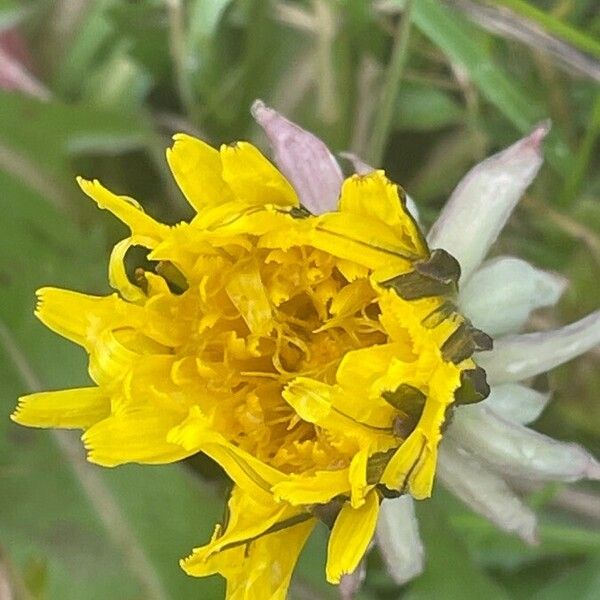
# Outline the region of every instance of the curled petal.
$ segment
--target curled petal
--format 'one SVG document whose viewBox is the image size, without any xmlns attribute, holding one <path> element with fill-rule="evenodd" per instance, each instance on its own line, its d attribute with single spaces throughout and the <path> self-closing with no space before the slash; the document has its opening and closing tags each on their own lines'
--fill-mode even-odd
<svg viewBox="0 0 600 600">
<path fill-rule="evenodd" d="M 488 382 L 494 384 L 519 381 L 547 371 L 580 355 L 600 344 L 600 311 L 596 311 L 581 320 L 556 330 L 507 336 L 495 341 L 494 350 L 478 355 L 477 363 L 486 370 Z"/>
<path fill-rule="evenodd" d="M 169 227 L 156 221 L 151 217 L 144 213 L 140 205 L 134 199 L 124 196 L 119 196 L 111 192 L 106 188 L 97 180 L 89 181 L 78 176 L 77 181 L 83 192 L 91 198 L 97 204 L 100 209 L 108 210 L 128 226 L 134 235 L 138 235 L 154 239 L 158 241 L 163 239 L 169 229 Z"/>
<path fill-rule="evenodd" d="M 513 383 L 509 383 L 492 387 L 490 394 L 479 406 L 485 406 L 504 419 L 517 423 L 525 425 L 534 421 L 538 418 L 546 406 L 551 397 L 551 392 L 541 392 L 520 384 Z M 462 410 L 468 411 L 479 408 L 478 406 L 465 406 Z"/>
<path fill-rule="evenodd" d="M 424 550 L 420 535 L 412 497 L 408 495 L 393 499 L 384 499 L 381 505 L 376 532 L 376 540 L 389 573 L 392 578 L 399 586 L 416 577 L 424 570 Z"/>
<path fill-rule="evenodd" d="M 252 115 L 265 132 L 273 149 L 276 164 L 293 185 L 302 205 L 314 214 L 322 214 L 336 209 L 343 178 L 341 170 L 335 158 L 320 139 L 285 118 L 272 108 L 268 107 L 260 100 L 256 100 L 251 109 Z"/>
<path fill-rule="evenodd" d="M 195 548 L 190 556 L 180 562 L 181 566 L 187 574 L 199 577 L 219 573 L 227 579 L 227 599 L 259 600 L 266 598 L 281 600 L 286 598 L 290 580 L 297 559 L 308 536 L 316 523 L 314 518 L 305 519 L 303 515 L 277 504 L 264 504 L 239 488 L 234 488 L 228 504 L 228 518 L 225 526 L 218 525 L 210 542 L 202 547 Z"/>
<path fill-rule="evenodd" d="M 536 516 L 509 487 L 502 477 L 485 468 L 476 458 L 456 447 L 451 441 L 445 440 L 441 446 L 438 464 L 438 472 L 444 486 L 474 511 L 493 522 L 496 526 L 505 531 L 516 534 L 529 544 L 537 544 L 536 527 Z"/>
<path fill-rule="evenodd" d="M 474 325 L 490 335 L 497 335 L 518 331 L 524 324 L 533 310 L 541 307 L 554 305 L 558 300 L 566 288 L 567 280 L 561 276 L 535 268 L 525 261 L 511 257 L 500 257 L 486 263 L 472 275 L 461 290 L 459 300 L 462 313 L 471 319 Z"/>
<path fill-rule="evenodd" d="M 545 122 L 537 126 L 532 133 L 503 151 L 475 166 L 462 180 L 454 191 L 428 236 L 429 245 L 433 248 L 443 248 L 452 254 L 461 264 L 463 281 L 465 281 L 481 262 L 496 239 L 523 193 L 531 183 L 542 164 L 541 143 L 549 129 L 549 123 Z"/>
<path fill-rule="evenodd" d="M 119 291 L 120 295 L 125 299 L 131 302 L 139 301 L 144 299 L 145 295 L 143 291 L 138 285 L 134 285 L 129 279 L 125 263 L 125 258 L 129 249 L 135 246 L 144 247 L 150 249 L 156 246 L 156 242 L 151 238 L 137 235 L 126 238 L 115 245 L 111 253 L 109 264 L 109 282 L 112 288 Z"/>
<path fill-rule="evenodd" d="M 489 464 L 498 471 L 508 476 L 540 481 L 576 481 L 584 478 L 593 479 L 600 479 L 600 465 L 590 454 L 577 444 L 559 442 L 525 427 L 511 422 L 500 417 L 485 407 L 477 407 L 478 410 L 457 410 L 452 424 L 447 433 L 453 442 Z"/>
</svg>

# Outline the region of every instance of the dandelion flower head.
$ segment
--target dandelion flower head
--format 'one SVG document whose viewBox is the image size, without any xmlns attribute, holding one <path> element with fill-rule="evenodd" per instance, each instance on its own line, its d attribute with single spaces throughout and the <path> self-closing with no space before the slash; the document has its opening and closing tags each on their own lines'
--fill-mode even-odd
<svg viewBox="0 0 600 600">
<path fill-rule="evenodd" d="M 180 133 L 166 156 L 176 181 L 197 214 L 191 221 L 171 227 L 154 221 L 132 199 L 113 194 L 96 181 L 79 180 L 82 191 L 129 226 L 132 234 L 114 247 L 108 273 L 116 294 L 100 297 L 54 288 L 40 289 L 37 316 L 52 330 L 86 348 L 93 387 L 35 394 L 22 400 L 13 419 L 31 426 L 81 428 L 90 461 L 109 467 L 129 462 L 168 463 L 202 451 L 221 465 L 235 484 L 229 503 L 229 524 L 217 526 L 212 542 L 182 563 L 185 570 L 196 575 L 237 568 L 233 552 L 260 556 L 263 543 L 300 544 L 318 519 L 332 527 L 326 577 L 334 583 L 357 566 L 373 534 L 381 498 L 407 493 L 419 499 L 430 496 L 439 441 L 454 404 L 482 399 L 487 393 L 484 372 L 471 360 L 474 350 L 488 348 L 492 341 L 459 314 L 454 303 L 460 267 L 446 251 L 431 251 L 406 207 L 404 193 L 380 171 L 348 177 L 342 184 L 337 210 L 315 215 L 301 205 L 292 184 L 252 145 L 243 141 L 216 149 L 195 138 Z M 153 268 L 139 269 L 129 278 L 123 259 L 132 246 L 144 247 Z M 282 565 L 281 589 L 285 588 L 290 569 Z M 271 567 L 262 576 L 273 580 Z"/>
</svg>

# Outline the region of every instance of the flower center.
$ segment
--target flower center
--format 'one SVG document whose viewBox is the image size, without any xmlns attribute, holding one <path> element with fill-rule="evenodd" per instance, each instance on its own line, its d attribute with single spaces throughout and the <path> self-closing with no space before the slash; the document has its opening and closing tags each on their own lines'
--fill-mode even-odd
<svg viewBox="0 0 600 600">
<path fill-rule="evenodd" d="M 381 476 L 394 449 L 407 440 L 423 416 L 429 395 L 447 412 L 462 372 L 454 366 L 468 359 L 477 345 L 472 329 L 456 313 L 451 300 L 460 271 L 456 261 L 442 250 L 411 263 L 411 269 L 378 282 L 373 280 L 373 270 L 304 243 L 283 249 L 265 247 L 262 237 L 245 234 L 233 243 L 211 247 L 211 260 L 199 260 L 185 273 L 187 289 L 179 296 L 169 295 L 176 322 L 188 322 L 190 334 L 175 351 L 179 361 L 193 360 L 198 365 L 205 393 L 196 399 L 204 413 L 214 415 L 215 428 L 237 446 L 286 474 L 307 474 L 348 468 L 366 439 L 371 477 Z M 335 422 L 332 427 L 313 413 L 326 410 Z M 349 437 L 343 423 L 356 429 Z"/>
</svg>

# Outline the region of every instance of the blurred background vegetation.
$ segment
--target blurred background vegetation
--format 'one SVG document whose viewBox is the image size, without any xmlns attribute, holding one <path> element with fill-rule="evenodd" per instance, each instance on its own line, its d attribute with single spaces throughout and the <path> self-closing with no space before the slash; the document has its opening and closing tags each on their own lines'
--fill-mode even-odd
<svg viewBox="0 0 600 600">
<path fill-rule="evenodd" d="M 250 117 L 248 107 L 257 96 L 325 139 L 336 152 L 349 150 L 386 169 L 417 201 L 425 223 L 430 224 L 458 180 L 473 164 L 525 134 L 539 120 L 551 117 L 554 127 L 545 147 L 546 163 L 494 251 L 515 254 L 570 277 L 571 286 L 556 310 L 535 314 L 531 324 L 543 329 L 573 320 L 600 306 L 600 181 L 598 145 L 600 130 L 600 17 L 597 0 L 410 1 L 316 0 L 278 2 L 263 0 L 0 0 L 0 407 L 0 598 L 61 600 L 173 600 L 222 598 L 222 581 L 186 578 L 176 560 L 206 541 L 223 508 L 223 478 L 214 467 L 197 458 L 192 464 L 105 470 L 86 464 L 77 437 L 22 429 L 7 421 L 18 395 L 36 389 L 71 387 L 87 383 L 84 353 L 43 328 L 33 317 L 35 288 L 49 284 L 95 293 L 107 293 L 106 266 L 110 246 L 125 234 L 124 228 L 85 199 L 73 181 L 76 174 L 100 178 L 110 189 L 139 198 L 148 212 L 171 224 L 190 215 L 167 170 L 163 152 L 174 132 L 185 131 L 217 144 L 246 138 L 265 145 Z M 435 499 L 418 505 L 429 560 L 423 577 L 402 589 L 395 587 L 372 551 L 362 599 L 598 598 L 600 591 L 600 488 L 582 484 L 578 488 L 553 486 L 530 492 L 529 501 L 541 511 L 541 545 L 533 549 L 498 531 L 438 489 Z M 576 440 L 600 455 L 599 352 L 592 353 L 552 374 L 555 399 L 534 427 L 561 439 Z M 324 583 L 324 532 L 312 538 L 291 591 L 294 598 L 336 598 L 338 591 Z"/>
</svg>

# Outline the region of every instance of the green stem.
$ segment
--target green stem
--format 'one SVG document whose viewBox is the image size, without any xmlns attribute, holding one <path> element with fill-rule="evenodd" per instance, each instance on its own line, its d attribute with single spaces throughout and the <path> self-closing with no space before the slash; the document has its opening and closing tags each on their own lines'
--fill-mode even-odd
<svg viewBox="0 0 600 600">
<path fill-rule="evenodd" d="M 187 39 L 184 10 L 184 7 L 181 0 L 168 0 L 167 5 L 169 22 L 170 48 L 175 74 L 175 79 L 179 98 L 188 116 L 193 119 L 195 116 L 195 111 L 194 94 L 189 79 L 189 75 L 187 67 Z"/>
<path fill-rule="evenodd" d="M 407 0 L 400 25 L 396 31 L 391 59 L 385 74 L 385 80 L 381 95 L 379 110 L 375 118 L 368 154 L 368 161 L 374 166 L 379 166 L 383 160 L 383 155 L 390 131 L 395 104 L 400 83 L 408 55 L 408 46 L 411 28 L 411 19 L 414 0 Z"/>
</svg>

